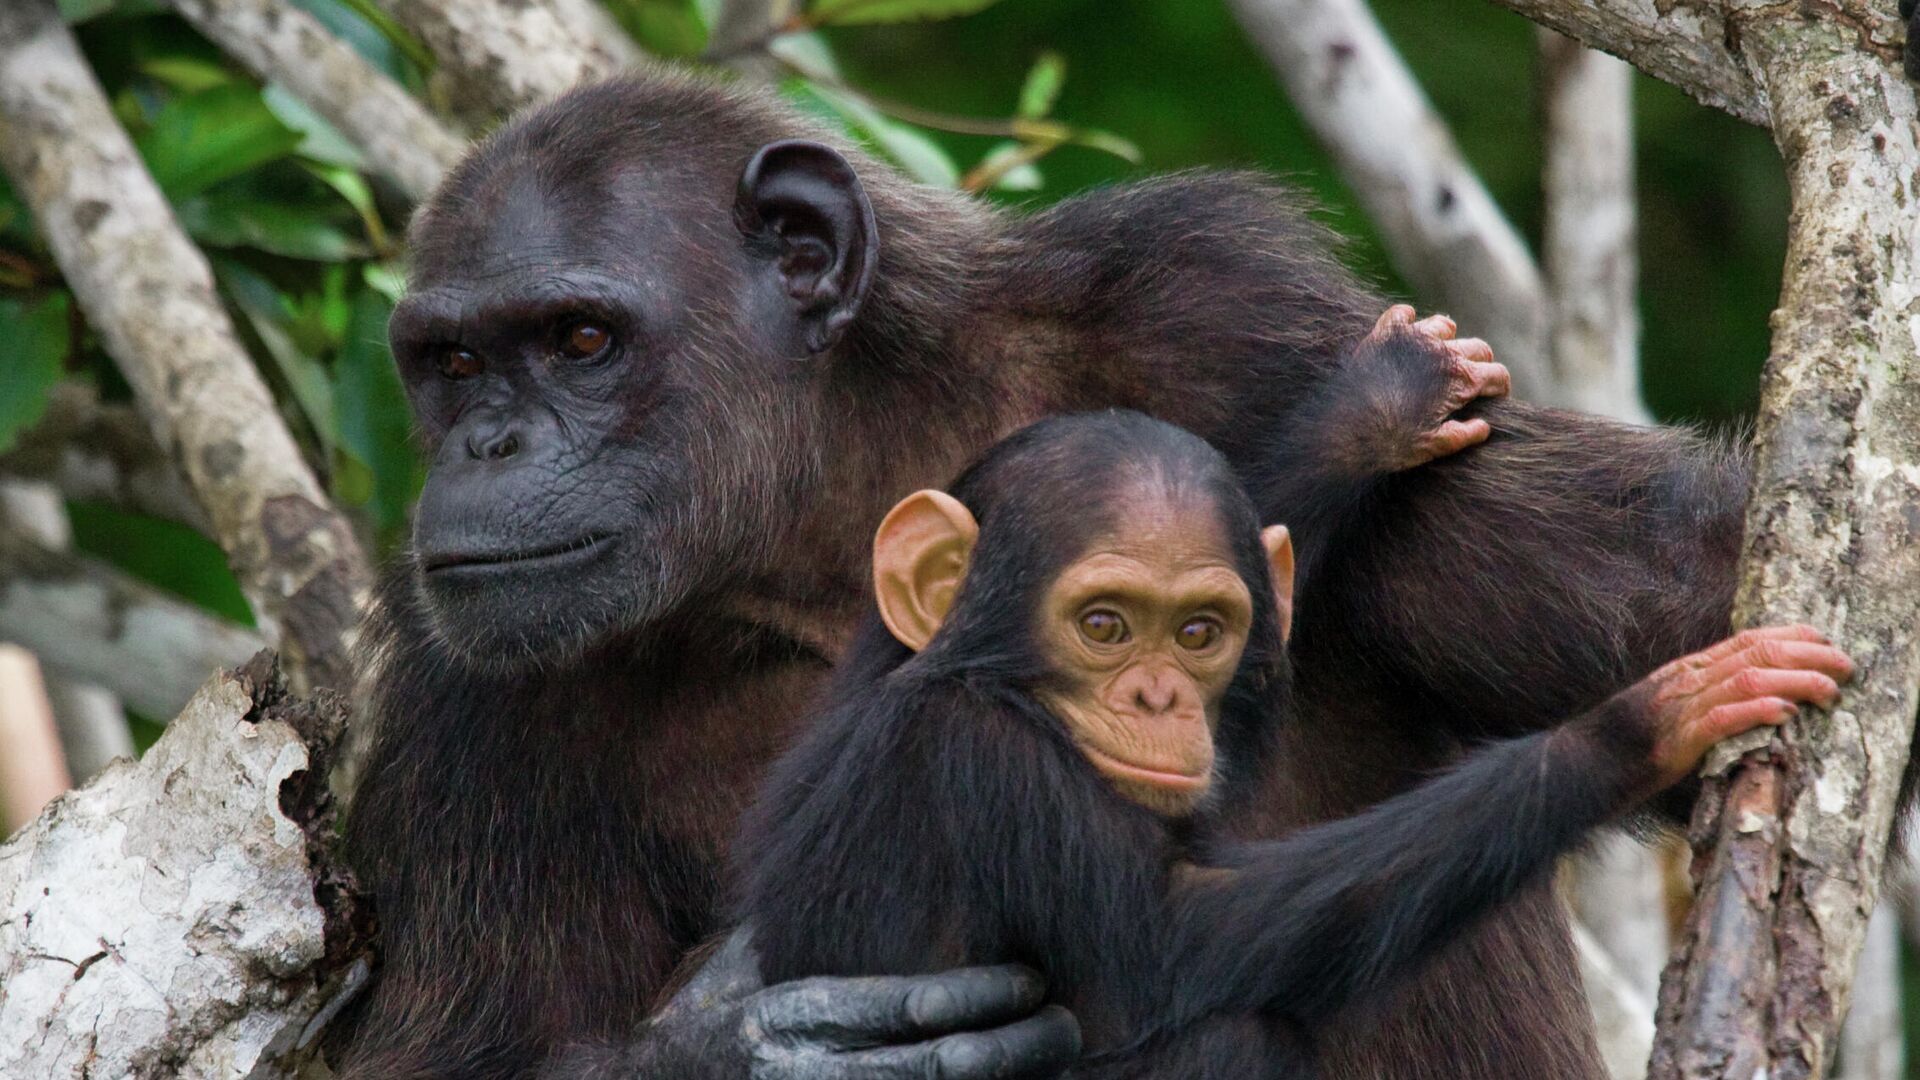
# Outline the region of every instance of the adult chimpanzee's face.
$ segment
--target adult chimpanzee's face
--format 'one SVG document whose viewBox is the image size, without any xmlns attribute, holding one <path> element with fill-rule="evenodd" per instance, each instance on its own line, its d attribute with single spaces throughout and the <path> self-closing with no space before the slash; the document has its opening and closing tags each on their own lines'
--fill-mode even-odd
<svg viewBox="0 0 1920 1080">
<path fill-rule="evenodd" d="M 850 170 L 797 192 L 783 189 L 780 213 L 756 201 L 766 184 L 791 176 L 769 166 L 770 181 L 751 184 L 765 151 L 749 167 L 737 207 L 714 195 L 712 177 L 682 192 L 636 169 L 588 181 L 531 170 L 495 177 L 456 200 L 443 195 L 418 228 L 415 276 L 389 327 L 393 349 L 432 460 L 413 532 L 421 593 L 441 637 L 471 660 L 510 663 L 581 649 L 621 628 L 648 625 L 715 583 L 716 572 L 738 571 L 774 540 L 765 518 L 805 488 L 809 354 L 830 347 L 859 297 L 845 285 L 849 247 L 871 242 L 813 225 L 805 199 L 851 202 L 857 226 L 865 201 Z M 805 144 L 785 155 L 816 172 L 846 164 L 830 151 Z"/>
</svg>

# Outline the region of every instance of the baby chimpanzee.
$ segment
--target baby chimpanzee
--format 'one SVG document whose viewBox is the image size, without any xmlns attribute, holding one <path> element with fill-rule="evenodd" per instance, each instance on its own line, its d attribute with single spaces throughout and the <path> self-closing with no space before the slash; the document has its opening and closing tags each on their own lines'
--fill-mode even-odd
<svg viewBox="0 0 1920 1080">
<path fill-rule="evenodd" d="M 1804 626 L 1753 630 L 1669 665 L 1563 727 L 1482 747 L 1448 772 L 1355 816 L 1261 843 L 1229 842 L 1218 833 L 1218 809 L 1248 789 L 1288 711 L 1292 544 L 1284 526 L 1261 527 L 1224 459 L 1195 435 L 1135 413 L 1111 412 L 1045 420 L 999 443 L 946 493 L 922 490 L 896 505 L 874 538 L 874 577 L 880 617 L 864 631 L 821 719 L 777 766 L 738 844 L 745 918 L 769 983 L 810 975 L 908 974 L 981 963 L 1024 962 L 1046 975 L 1052 999 L 1079 1017 L 1087 1055 L 1076 1076 L 1308 1076 L 1315 1027 L 1336 1010 L 1382 990 L 1467 924 L 1543 874 L 1592 829 L 1687 774 L 1716 740 L 1789 717 L 1797 702 L 1831 703 L 1851 669 L 1847 657 Z"/>
</svg>

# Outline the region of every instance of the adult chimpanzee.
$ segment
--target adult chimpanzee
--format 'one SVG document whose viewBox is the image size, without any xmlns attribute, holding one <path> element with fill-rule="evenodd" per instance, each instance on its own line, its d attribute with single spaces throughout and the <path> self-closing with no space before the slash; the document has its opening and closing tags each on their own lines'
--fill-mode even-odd
<svg viewBox="0 0 1920 1080">
<path fill-rule="evenodd" d="M 1268 792 L 1235 826 L 1250 833 L 1346 814 L 1395 793 L 1457 756 L 1464 739 L 1534 730 L 1592 707 L 1667 659 L 1723 637 L 1744 484 L 1742 463 L 1715 443 L 1517 405 L 1486 408 L 1494 437 L 1465 455 L 1356 488 L 1342 410 L 1365 395 L 1368 372 L 1345 361 L 1382 306 L 1338 267 L 1325 237 L 1279 188 L 1248 174 L 1189 174 L 1094 192 L 1024 218 L 902 181 L 762 94 L 676 78 L 644 78 L 584 88 L 505 127 L 454 171 L 414 224 L 411 291 L 393 316 L 391 341 L 432 461 L 409 557 L 386 579 L 368 632 L 377 735 L 349 831 L 384 924 L 384 966 L 352 1032 L 356 1075 L 519 1076 L 563 1042 L 629 1035 L 686 951 L 716 929 L 720 870 L 735 820 L 799 711 L 838 659 L 867 601 L 865 527 L 903 494 L 940 483 L 997 438 L 1047 414 L 1112 406 L 1136 407 L 1197 432 L 1234 463 L 1264 516 L 1296 526 L 1304 573 L 1293 646 L 1300 717 Z M 1462 1075 L 1565 1079 L 1600 1075 L 1562 919 L 1546 889 L 1531 889 L 1456 945 L 1378 1021 L 1327 1035 L 1329 1074 L 1375 1077 Z M 1066 1026 L 1031 1009 L 1032 979 L 1003 971 L 839 987 L 768 1029 L 770 1010 L 692 1041 L 768 1039 L 781 1046 L 901 1043 L 897 1057 L 965 1077 L 937 1036 L 1004 1023 L 965 1046 Z M 717 1011 L 676 1009 L 644 1037 L 716 1020 Z M 1320 527 L 1336 511 L 1362 527 Z"/>
<path fill-rule="evenodd" d="M 1398 979 L 1459 929 L 1544 872 L 1591 829 L 1690 772 L 1715 740 L 1792 716 L 1797 700 L 1831 704 L 1852 668 L 1845 655 L 1802 626 L 1751 632 L 1670 664 L 1564 726 L 1480 748 L 1449 772 L 1354 816 L 1263 842 L 1222 842 L 1219 809 L 1256 774 L 1288 707 L 1293 549 L 1285 526 L 1263 529 L 1225 459 L 1196 436 L 1135 412 L 1107 412 L 1046 419 L 998 444 L 950 490 L 915 492 L 892 510 L 873 541 L 877 614 L 857 639 L 823 716 L 777 764 L 737 846 L 752 942 L 765 978 L 935 972 L 968 963 L 1031 963 L 1081 1023 L 1090 1062 L 1075 1076 L 1284 1078 L 1311 1075 L 1311 1035 L 1332 1013 Z M 1381 347 L 1425 349 L 1408 334 Z"/>
</svg>

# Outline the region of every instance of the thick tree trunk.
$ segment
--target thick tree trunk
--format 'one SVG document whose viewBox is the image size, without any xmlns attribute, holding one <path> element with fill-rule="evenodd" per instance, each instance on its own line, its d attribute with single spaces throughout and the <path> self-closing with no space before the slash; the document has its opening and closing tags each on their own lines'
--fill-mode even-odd
<svg viewBox="0 0 1920 1080">
<path fill-rule="evenodd" d="M 337 695 L 304 702 L 287 697 L 267 653 L 242 670 L 211 679 L 141 762 L 118 762 L 85 788 L 66 794 L 0 848 L 0 1076 L 54 1080 L 108 1077 L 286 1077 L 307 1054 L 330 1009 L 366 977 L 371 926 L 348 878 L 332 860 L 331 799 L 323 779 L 328 754 L 344 728 L 345 710 Z"/>
<path fill-rule="evenodd" d="M 297 448 L 216 295 L 209 264 L 182 232 L 51 0 L 9 0 L 0 6 L 0 163 L 34 216 L 90 322 L 136 391 L 140 406 L 157 440 L 179 464 L 261 622 L 274 634 L 296 688 L 345 687 L 350 679 L 349 649 L 367 587 L 367 570 L 352 531 L 333 509 Z"/>
<path fill-rule="evenodd" d="M 1755 82 L 1767 101 L 1794 195 L 1788 257 L 1756 438 L 1759 451 L 1735 621 L 1739 626 L 1804 621 L 1823 628 L 1858 661 L 1859 674 L 1832 713 L 1809 712 L 1729 768 L 1732 753 L 1717 754 L 1694 821 L 1697 900 L 1687 933 L 1663 986 L 1654 1080 L 1715 1077 L 1818 1078 L 1830 1067 L 1854 966 L 1874 905 L 1920 692 L 1920 375 L 1914 328 L 1920 316 L 1920 223 L 1910 202 L 1920 164 L 1915 94 L 1888 56 L 1862 44 L 1875 13 L 1848 0 L 1838 13 L 1798 7 L 1739 8 L 1728 14 Z"/>
</svg>

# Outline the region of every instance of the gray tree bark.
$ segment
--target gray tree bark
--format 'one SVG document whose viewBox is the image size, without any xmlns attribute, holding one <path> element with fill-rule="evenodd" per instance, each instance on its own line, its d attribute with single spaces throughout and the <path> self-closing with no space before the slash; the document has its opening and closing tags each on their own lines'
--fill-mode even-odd
<svg viewBox="0 0 1920 1080">
<path fill-rule="evenodd" d="M 1743 625 L 1804 621 L 1822 627 L 1857 660 L 1859 675 L 1830 714 L 1811 711 L 1762 742 L 1715 754 L 1693 823 L 1697 900 L 1686 934 L 1664 981 L 1652 1075 L 1657 1080 L 1732 1076 L 1790 1078 L 1826 1076 L 1878 885 L 1920 691 L 1920 370 L 1913 327 L 1920 318 L 1920 224 L 1909 202 L 1920 164 L 1920 110 L 1896 60 L 1872 44 L 1874 30 L 1889 21 L 1872 5 L 1843 0 L 1829 9 L 1735 4 L 1725 14 L 1746 72 L 1767 108 L 1794 195 L 1788 255 L 1756 437 L 1759 451 L 1734 622 Z"/>
<path fill-rule="evenodd" d="M 622 29 L 592 0 L 379 0 L 382 6 L 426 44 L 440 64 L 436 73 L 458 117 L 479 131 L 510 112 L 554 98 L 574 86 L 603 79 L 643 64 L 644 56 Z"/>
<path fill-rule="evenodd" d="M 93 326 L 137 393 L 141 409 L 161 446 L 178 462 L 255 611 L 281 648 L 296 688 L 348 685 L 349 650 L 369 576 L 356 541 L 304 461 L 218 300 L 207 261 L 185 236 L 124 131 L 51 0 L 11 0 L 0 7 L 0 163 L 23 198 Z"/>
<path fill-rule="evenodd" d="M 322 777 L 346 716 L 337 695 L 306 702 L 289 699 L 265 653 L 244 670 L 211 679 L 141 762 L 119 761 L 86 787 L 59 797 L 40 817 L 0 846 L 0 1076 L 53 1080 L 107 1077 L 170 1078 L 291 1077 L 332 1009 L 366 977 L 371 924 L 347 877 L 334 862 L 331 800 Z"/>
</svg>

